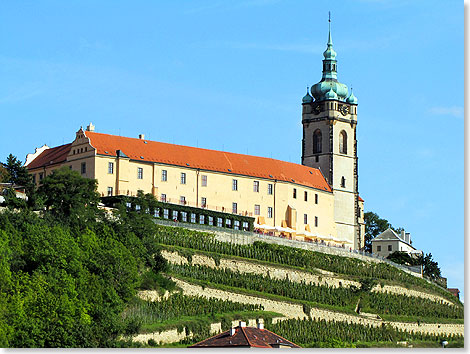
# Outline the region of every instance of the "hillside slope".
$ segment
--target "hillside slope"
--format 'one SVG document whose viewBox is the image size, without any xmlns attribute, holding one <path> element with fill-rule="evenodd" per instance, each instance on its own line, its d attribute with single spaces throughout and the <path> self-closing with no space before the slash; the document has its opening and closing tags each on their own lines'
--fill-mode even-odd
<svg viewBox="0 0 470 354">
<path fill-rule="evenodd" d="M 266 326 L 286 337 L 295 336 L 302 346 L 353 346 L 367 343 L 379 346 L 394 345 L 400 341 L 411 341 L 416 344 L 437 345 L 444 338 L 451 342 L 463 343 L 463 305 L 452 295 L 427 281 L 404 272 L 387 264 L 375 261 L 367 262 L 358 259 L 259 242 L 247 245 L 218 241 L 215 235 L 178 227 L 156 226 L 155 240 L 161 249 L 161 254 L 169 264 L 165 272 L 175 283 L 185 296 L 214 299 L 247 305 L 261 306 L 262 310 L 269 311 L 269 315 L 263 317 L 262 313 L 252 314 L 251 319 L 263 318 Z M 214 323 L 199 330 L 195 328 L 187 329 L 181 345 L 192 343 L 224 328 Z M 293 326 L 280 325 L 286 321 L 295 321 L 303 333 L 312 333 L 311 328 L 317 328 L 316 335 L 300 337 L 292 331 Z M 156 332 L 151 343 L 158 343 L 160 338 Z M 344 331 L 342 323 L 351 325 L 350 330 Z M 164 297 L 157 297 L 159 301 L 166 301 Z M 318 323 L 332 323 L 319 327 Z M 322 335 L 318 328 L 326 328 Z M 243 318 L 250 319 L 248 311 Z M 184 321 L 180 321 L 178 325 L 184 327 Z M 229 328 L 226 320 L 225 328 Z"/>
</svg>

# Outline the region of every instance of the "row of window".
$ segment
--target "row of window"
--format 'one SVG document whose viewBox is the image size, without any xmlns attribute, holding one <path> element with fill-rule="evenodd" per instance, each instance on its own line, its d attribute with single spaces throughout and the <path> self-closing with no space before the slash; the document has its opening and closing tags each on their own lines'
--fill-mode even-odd
<svg viewBox="0 0 470 354">
<path fill-rule="evenodd" d="M 314 226 L 317 227 L 318 227 L 318 218 L 316 215 L 314 218 Z M 304 224 L 308 224 L 308 215 L 306 214 L 304 214 Z"/>
<path fill-rule="evenodd" d="M 296 199 L 297 199 L 297 189 L 295 188 L 293 188 L 293 198 Z M 306 191 L 304 191 L 304 201 L 308 201 L 308 192 Z M 314 197 L 315 204 L 318 204 L 318 193 L 317 195 L 315 192 Z"/>
<path fill-rule="evenodd" d="M 72 154 L 74 155 L 80 153 L 87 152 L 87 147 L 82 148 L 84 147 L 80 148 L 79 148 L 72 150 Z"/>
<path fill-rule="evenodd" d="M 80 171 L 81 169 L 81 174 L 86 174 L 87 169 L 86 167 L 86 163 L 82 161 Z M 39 182 L 43 180 L 45 176 L 46 175 L 42 172 L 41 172 L 39 173 L 38 174 Z M 36 174 L 32 174 L 32 179 L 33 183 L 36 183 Z M 69 169 L 72 169 L 72 167 L 73 166 L 69 165 Z"/>
<path fill-rule="evenodd" d="M 380 252 L 382 248 L 381 245 L 377 245 L 377 252 Z M 392 245 L 388 245 L 388 251 L 392 251 Z"/>
<path fill-rule="evenodd" d="M 321 153 L 322 151 L 322 134 L 319 128 L 313 133 L 313 153 Z M 339 152 L 342 154 L 347 154 L 347 133 L 343 130 L 342 130 L 339 135 Z"/>
</svg>

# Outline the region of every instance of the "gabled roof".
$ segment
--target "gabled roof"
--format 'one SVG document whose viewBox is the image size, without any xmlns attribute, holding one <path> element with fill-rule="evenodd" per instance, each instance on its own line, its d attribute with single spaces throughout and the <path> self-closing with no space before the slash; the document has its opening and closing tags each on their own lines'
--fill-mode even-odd
<svg viewBox="0 0 470 354">
<path fill-rule="evenodd" d="M 96 150 L 97 154 L 116 157 L 118 149 L 132 160 L 153 162 L 219 172 L 283 181 L 291 182 L 325 191 L 332 192 L 320 170 L 298 164 L 262 157 L 192 147 L 118 136 L 86 131 L 85 135 L 89 138 L 91 144 Z"/>
<path fill-rule="evenodd" d="M 281 346 L 286 346 L 294 348 L 299 348 L 301 347 L 268 330 L 254 327 L 241 327 L 239 326 L 234 328 L 235 332 L 233 335 L 230 335 L 230 330 L 224 332 L 197 343 L 189 348 L 218 347 L 248 347 L 269 348 L 273 348 Z"/>
<path fill-rule="evenodd" d="M 34 169 L 40 167 L 47 166 L 59 163 L 62 163 L 66 161 L 66 158 L 70 151 L 71 147 L 71 143 L 59 146 L 45 150 L 28 165 L 26 167 L 29 169 Z"/>
<path fill-rule="evenodd" d="M 402 242 L 409 246 L 415 250 L 417 249 L 409 243 L 404 240 L 398 235 L 390 228 L 387 229 L 387 230 L 383 232 L 373 239 L 371 240 L 372 242 L 377 241 L 381 241 L 386 240 L 390 241 L 391 240 L 397 240 Z"/>
</svg>

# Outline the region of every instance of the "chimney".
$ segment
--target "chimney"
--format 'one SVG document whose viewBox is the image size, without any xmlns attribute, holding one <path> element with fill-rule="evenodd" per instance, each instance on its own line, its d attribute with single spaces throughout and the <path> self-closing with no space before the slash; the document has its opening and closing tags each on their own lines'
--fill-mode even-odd
<svg viewBox="0 0 470 354">
<path fill-rule="evenodd" d="M 231 329 L 230 327 L 230 336 L 236 335 L 235 334 L 236 330 L 234 330 L 236 329 L 232 327 Z"/>
<path fill-rule="evenodd" d="M 257 328 L 260 329 L 264 329 L 264 323 L 259 322 L 257 325 Z"/>
<path fill-rule="evenodd" d="M 239 321 L 239 327 L 246 327 L 246 322 L 242 321 Z"/>
<path fill-rule="evenodd" d="M 400 238 L 404 241 L 405 241 L 405 232 L 403 229 L 401 232 Z"/>
<path fill-rule="evenodd" d="M 145 139 L 145 135 L 143 134 L 139 134 L 139 138 L 140 140 L 144 140 Z"/>
<path fill-rule="evenodd" d="M 91 123 L 87 126 L 86 130 L 92 132 L 95 130 L 95 126 L 90 122 Z"/>
<path fill-rule="evenodd" d="M 405 242 L 409 243 L 410 245 L 410 233 L 405 233 Z"/>
</svg>

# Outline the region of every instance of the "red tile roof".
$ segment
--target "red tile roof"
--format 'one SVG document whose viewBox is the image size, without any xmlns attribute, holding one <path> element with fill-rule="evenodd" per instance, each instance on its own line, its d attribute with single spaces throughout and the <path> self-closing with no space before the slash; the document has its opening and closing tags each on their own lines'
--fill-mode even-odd
<svg viewBox="0 0 470 354">
<path fill-rule="evenodd" d="M 230 336 L 230 330 L 229 330 L 192 345 L 190 348 L 217 347 L 247 347 L 272 348 L 282 346 L 288 346 L 294 348 L 299 348 L 301 347 L 268 330 L 254 327 L 241 327 L 239 326 L 234 328 L 236 333 Z"/>
<path fill-rule="evenodd" d="M 364 200 L 359 196 L 358 195 L 358 199 L 360 202 L 364 202 Z"/>
<path fill-rule="evenodd" d="M 287 181 L 322 190 L 332 192 L 330 187 L 319 170 L 298 164 L 262 157 L 205 149 L 132 138 L 111 135 L 86 131 L 85 135 L 90 138 L 90 144 L 97 150 L 97 154 L 109 156 L 116 156 L 117 149 L 133 160 L 154 162 L 213 171 L 236 174 L 282 181 Z"/>
<path fill-rule="evenodd" d="M 66 158 L 70 151 L 71 143 L 67 144 L 48 149 L 44 151 L 25 167 L 29 169 L 33 169 L 41 167 L 65 162 Z"/>
</svg>

